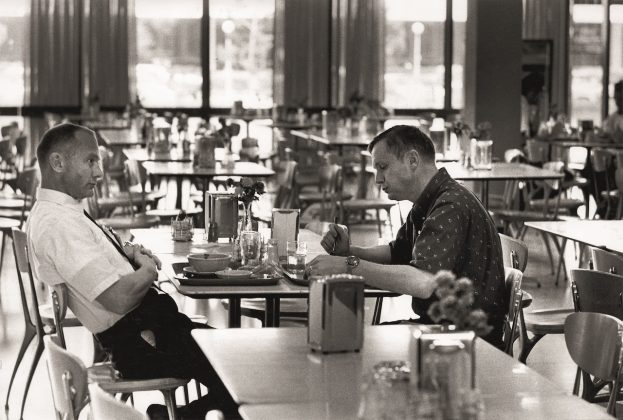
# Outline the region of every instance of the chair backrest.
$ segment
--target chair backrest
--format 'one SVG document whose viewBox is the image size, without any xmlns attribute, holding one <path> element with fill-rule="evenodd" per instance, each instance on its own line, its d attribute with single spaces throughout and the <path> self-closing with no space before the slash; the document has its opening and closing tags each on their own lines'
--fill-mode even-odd
<svg viewBox="0 0 623 420">
<path fill-rule="evenodd" d="M 503 266 L 520 270 L 521 272 L 525 271 L 528 259 L 528 246 L 522 241 L 503 234 L 499 234 L 502 248 L 503 260 Z"/>
<path fill-rule="evenodd" d="M 606 149 L 598 148 L 593 148 L 591 151 L 591 157 L 590 155 L 592 165 L 595 172 L 606 172 L 606 171 L 612 162 L 613 154 Z"/>
<path fill-rule="evenodd" d="M 64 348 L 66 348 L 66 343 L 64 335 L 64 330 L 62 324 L 67 312 L 67 308 L 68 292 L 66 286 L 63 284 L 59 284 L 50 287 L 50 293 L 52 305 L 55 328 L 59 343 Z"/>
<path fill-rule="evenodd" d="M 113 419 L 136 420 L 147 420 L 147 416 L 138 411 L 131 406 L 123 403 L 106 392 L 96 383 L 92 383 L 88 387 L 90 398 L 90 407 L 92 420 L 108 420 Z"/>
<path fill-rule="evenodd" d="M 32 274 L 28 258 L 27 247 L 27 238 L 26 233 L 21 230 L 16 228 L 12 228 L 13 248 L 16 265 L 18 281 L 20 292 L 20 296 L 24 317 L 26 322 L 34 326 L 38 335 L 42 337 L 44 333 L 41 319 L 39 311 L 39 304 Z M 28 279 L 28 291 L 26 287 L 26 279 Z M 30 302 L 28 297 L 30 294 Z"/>
<path fill-rule="evenodd" d="M 608 273 L 613 274 L 623 275 L 623 257 L 599 248 L 591 248 L 592 259 L 594 271 L 595 270 Z"/>
<path fill-rule="evenodd" d="M 545 162 L 549 160 L 549 143 L 532 139 L 526 140 L 526 145 L 525 149 L 528 162 L 533 164 Z"/>
<path fill-rule="evenodd" d="M 621 352 L 623 333 L 623 324 L 620 320 L 606 314 L 587 312 L 576 312 L 566 317 L 564 330 L 566 346 L 573 361 L 585 372 L 605 381 L 614 381 L 615 385 L 611 387 L 610 401 L 607 410 L 610 415 L 614 412 L 614 402 L 619 391 L 618 382 L 621 371 Z"/>
<path fill-rule="evenodd" d="M 49 335 L 44 337 L 44 342 L 47 359 L 47 363 L 51 385 L 55 409 L 60 418 L 65 419 L 77 419 L 81 411 L 88 402 L 87 379 L 87 373 L 86 368 L 80 359 L 60 346 L 55 341 L 56 337 Z"/>
<path fill-rule="evenodd" d="M 274 208 L 292 208 L 297 194 L 296 187 L 297 161 L 286 161 L 283 174 L 283 177 L 277 192 L 274 203 Z"/>
<path fill-rule="evenodd" d="M 594 312 L 607 314 L 615 317 L 619 319 L 623 319 L 623 276 L 596 271 L 583 269 L 573 269 L 571 272 L 571 279 L 574 291 L 574 301 L 579 311 L 586 312 Z"/>
<path fill-rule="evenodd" d="M 509 296 L 509 306 L 504 325 L 504 349 L 506 353 L 512 356 L 513 352 L 513 345 L 517 331 L 518 326 L 519 314 L 521 310 L 522 300 L 523 295 L 521 287 L 522 279 L 523 275 L 521 271 L 513 268 L 505 267 L 505 277 L 506 289 Z"/>
</svg>

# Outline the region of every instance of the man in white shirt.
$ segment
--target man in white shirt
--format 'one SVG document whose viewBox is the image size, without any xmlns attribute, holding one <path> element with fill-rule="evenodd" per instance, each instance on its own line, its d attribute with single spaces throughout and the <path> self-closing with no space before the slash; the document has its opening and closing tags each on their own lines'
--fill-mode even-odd
<svg viewBox="0 0 623 420">
<path fill-rule="evenodd" d="M 235 405 L 208 361 L 190 335 L 190 330 L 198 326 L 178 311 L 175 303 L 168 295 L 159 293 L 152 285 L 157 278 L 160 261 L 142 246 L 128 243 L 122 245 L 117 234 L 99 225 L 84 210 L 83 199 L 93 196 L 95 187 L 103 175 L 97 141 L 93 131 L 73 124 L 63 124 L 46 131 L 36 151 L 42 179 L 38 194 L 27 223 L 28 248 L 34 276 L 50 286 L 62 285 L 68 289 L 68 305 L 84 326 L 95 335 L 123 377 L 130 379 L 169 377 L 196 379 L 210 388 L 210 403 L 204 397 L 188 406 L 186 412 L 199 418 L 209 409 L 215 407 L 229 412 Z M 155 347 L 143 338 L 147 330 L 155 340 Z"/>
</svg>

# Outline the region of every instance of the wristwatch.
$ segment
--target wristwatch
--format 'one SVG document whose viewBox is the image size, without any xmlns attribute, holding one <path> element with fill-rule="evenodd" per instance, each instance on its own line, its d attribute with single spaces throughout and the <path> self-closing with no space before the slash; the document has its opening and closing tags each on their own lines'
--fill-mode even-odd
<svg viewBox="0 0 623 420">
<path fill-rule="evenodd" d="M 352 255 L 348 256 L 347 256 L 345 260 L 348 274 L 352 274 L 354 269 L 359 266 L 360 262 L 360 258 L 356 256 Z"/>
</svg>

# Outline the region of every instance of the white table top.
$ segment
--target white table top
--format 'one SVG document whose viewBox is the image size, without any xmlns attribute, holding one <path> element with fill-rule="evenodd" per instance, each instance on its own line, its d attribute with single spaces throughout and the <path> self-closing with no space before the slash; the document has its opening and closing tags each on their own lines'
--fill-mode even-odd
<svg viewBox="0 0 623 420">
<path fill-rule="evenodd" d="M 528 180 L 545 179 L 558 179 L 563 177 L 563 174 L 550 170 L 548 170 L 525 164 L 500 162 L 494 162 L 491 170 L 483 170 L 467 169 L 455 161 L 448 163 L 440 163 L 439 166 L 444 167 L 453 178 L 457 180 L 479 180 L 483 181 L 490 180 L 509 180 L 524 179 Z"/>
<path fill-rule="evenodd" d="M 623 220 L 566 220 L 564 221 L 555 221 L 525 222 L 526 226 L 578 242 L 591 246 L 601 248 L 623 254 Z"/>
<path fill-rule="evenodd" d="M 356 405 L 363 374 L 369 372 L 376 363 L 391 360 L 407 360 L 411 327 L 406 325 L 365 327 L 363 349 L 358 353 L 338 353 L 325 355 L 311 352 L 307 345 L 307 330 L 303 328 L 224 330 L 195 330 L 191 333 L 238 404 L 282 404 L 315 402 L 349 404 Z M 477 384 L 484 396 L 511 396 L 526 392 L 545 396 L 554 395 L 563 395 L 565 391 L 519 362 L 479 339 L 476 346 Z"/>
<path fill-rule="evenodd" d="M 508 420 L 544 420 L 563 419 L 567 420 L 612 419 L 604 410 L 575 396 L 558 394 L 550 395 L 545 395 L 535 392 L 524 392 L 514 395 L 508 394 L 483 397 L 485 409 L 484 419 L 491 420 L 503 419 Z M 260 404 L 242 405 L 239 410 L 244 420 L 288 420 L 295 419 L 318 420 L 343 419 L 357 419 L 358 405 L 356 401 L 350 400 L 346 402 L 322 401 L 282 404 Z"/>
<path fill-rule="evenodd" d="M 235 162 L 234 168 L 228 168 L 223 166 L 217 161 L 215 168 L 195 168 L 191 162 L 157 162 L 147 161 L 142 163 L 145 169 L 152 175 L 190 177 L 194 176 L 203 177 L 226 176 L 266 177 L 276 174 L 273 170 L 259 164 L 251 162 Z"/>
<path fill-rule="evenodd" d="M 139 138 L 137 130 L 129 128 L 124 128 L 122 129 L 103 129 L 97 130 L 99 137 L 105 142 L 107 146 L 121 146 L 144 145 L 145 143 L 144 139 Z"/>
</svg>

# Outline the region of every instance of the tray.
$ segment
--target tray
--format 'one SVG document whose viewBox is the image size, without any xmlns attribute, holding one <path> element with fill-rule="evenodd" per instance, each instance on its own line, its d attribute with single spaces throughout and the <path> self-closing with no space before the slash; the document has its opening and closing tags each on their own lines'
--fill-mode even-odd
<svg viewBox="0 0 623 420">
<path fill-rule="evenodd" d="M 189 277 L 184 274 L 184 267 L 190 266 L 186 263 L 174 263 L 172 266 L 175 273 L 175 279 L 178 280 L 181 285 L 188 286 L 238 286 L 242 285 L 251 286 L 277 285 L 281 277 L 259 277 L 249 276 L 230 278 L 220 278 L 215 276 L 209 277 Z"/>
</svg>

